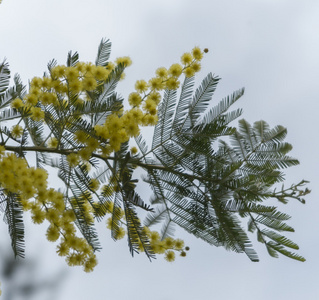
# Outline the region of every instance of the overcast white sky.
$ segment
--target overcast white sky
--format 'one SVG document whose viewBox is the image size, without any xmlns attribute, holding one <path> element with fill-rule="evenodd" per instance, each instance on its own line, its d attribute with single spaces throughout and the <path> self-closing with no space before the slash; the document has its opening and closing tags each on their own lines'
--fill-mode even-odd
<svg viewBox="0 0 319 300">
<path fill-rule="evenodd" d="M 127 71 L 126 80 L 121 83 L 118 90 L 125 97 L 133 88 L 136 80 L 151 77 L 158 66 L 167 66 L 179 60 L 181 54 L 196 45 L 209 48 L 199 78 L 203 78 L 210 71 L 220 76 L 222 80 L 214 98 L 216 102 L 226 95 L 244 86 L 247 92 L 236 106 L 244 109 L 244 118 L 251 122 L 262 119 L 274 126 L 280 124 L 288 128 L 287 141 L 294 145 L 292 155 L 300 160 L 301 165 L 287 171 L 287 185 L 306 179 L 311 181 L 309 186 L 312 191 L 305 206 L 293 201 L 282 209 L 293 216 L 290 223 L 297 231 L 289 237 L 300 245 L 299 253 L 308 259 L 304 264 L 282 256 L 278 259 L 272 259 L 261 245 L 255 244 L 261 259 L 260 263 L 251 263 L 245 255 L 232 253 L 220 248 L 214 248 L 180 231 L 176 231 L 192 249 L 186 258 L 179 258 L 171 265 L 160 257 L 151 264 L 144 255 L 131 258 L 125 241 L 114 243 L 102 223 L 100 230 L 103 251 L 98 254 L 99 264 L 93 274 L 86 274 L 79 268 L 70 269 L 56 299 L 114 299 L 119 300 L 149 298 L 155 300 L 181 299 L 185 300 L 202 299 L 292 299 L 319 299 L 319 263 L 318 174 L 318 142 L 319 48 L 319 2 L 315 0 L 199 0 L 195 1 L 187 0 L 115 0 L 4 0 L 0 7 L 0 60 L 6 57 L 13 73 L 19 72 L 25 83 L 34 76 L 42 75 L 49 60 L 55 58 L 61 63 L 65 63 L 67 52 L 71 50 L 80 52 L 80 60 L 94 61 L 98 44 L 103 36 L 112 40 L 112 58 L 129 54 L 134 63 Z M 65 268 L 65 260 L 57 258 L 54 245 L 44 241 L 45 228 L 39 229 L 34 225 L 27 225 L 27 255 L 40 261 L 39 278 Z M 1 236 L 7 235 L 5 225 L 0 223 Z M 6 282 L 2 282 L 2 289 L 5 294 Z"/>
</svg>

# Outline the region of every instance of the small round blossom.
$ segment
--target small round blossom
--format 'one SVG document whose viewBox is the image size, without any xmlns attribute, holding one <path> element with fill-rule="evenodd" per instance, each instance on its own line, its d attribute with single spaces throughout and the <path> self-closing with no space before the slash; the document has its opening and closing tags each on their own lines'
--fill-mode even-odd
<svg viewBox="0 0 319 300">
<path fill-rule="evenodd" d="M 192 54 L 196 60 L 201 60 L 203 57 L 203 53 L 199 47 L 194 47 L 192 50 Z"/>
<path fill-rule="evenodd" d="M 13 138 L 20 138 L 22 136 L 23 132 L 23 128 L 19 125 L 14 125 L 16 126 L 13 126 L 11 130 L 11 135 L 12 133 Z"/>
<path fill-rule="evenodd" d="M 136 88 L 137 92 L 142 93 L 147 91 L 148 87 L 148 85 L 146 81 L 144 80 L 138 80 L 135 85 L 135 90 Z"/>
<path fill-rule="evenodd" d="M 60 78 L 64 76 L 65 75 L 65 71 L 66 67 L 62 65 L 58 65 L 60 66 L 57 66 L 51 69 L 51 76 L 54 78 Z"/>
<path fill-rule="evenodd" d="M 191 66 L 191 67 L 194 71 L 195 72 L 199 72 L 201 68 L 201 64 L 198 62 L 194 62 Z"/>
<path fill-rule="evenodd" d="M 25 98 L 25 101 L 26 105 L 33 106 L 35 106 L 36 105 L 38 101 L 38 97 L 36 95 L 32 94 L 28 94 Z"/>
<path fill-rule="evenodd" d="M 34 77 L 31 81 L 31 86 L 36 88 L 40 88 L 42 85 L 42 79 L 39 77 Z"/>
<path fill-rule="evenodd" d="M 124 64 L 126 66 L 130 66 L 132 63 L 131 59 L 129 58 L 131 57 L 126 56 L 124 57 L 120 57 L 116 59 L 116 64 Z"/>
<path fill-rule="evenodd" d="M 130 150 L 133 155 L 137 154 L 138 152 L 138 151 L 137 147 L 133 146 L 133 148 L 132 146 Z"/>
<path fill-rule="evenodd" d="M 161 67 L 156 70 L 156 75 L 162 79 L 163 79 L 167 78 L 168 74 L 168 72 L 166 68 L 165 67 Z"/>
<path fill-rule="evenodd" d="M 190 77 L 194 76 L 195 72 L 193 68 L 191 67 L 187 67 L 187 68 L 183 70 L 185 71 L 183 71 L 186 77 Z"/>
<path fill-rule="evenodd" d="M 172 77 L 168 79 L 166 83 L 166 88 L 170 90 L 174 90 L 178 88 L 180 84 L 180 83 L 177 78 L 173 77 Z"/>
<path fill-rule="evenodd" d="M 176 64 L 171 65 L 171 66 L 168 71 L 170 75 L 171 75 L 175 77 L 179 77 L 182 73 L 183 68 L 182 67 L 181 65 L 176 63 Z"/>
<path fill-rule="evenodd" d="M 24 105 L 21 99 L 18 98 L 14 99 L 11 103 L 11 107 L 17 109 L 18 109 L 24 106 Z"/>
<path fill-rule="evenodd" d="M 148 95 L 147 99 L 151 99 L 152 100 L 156 103 L 157 106 L 161 100 L 161 96 L 159 92 L 154 91 L 152 92 Z"/>
<path fill-rule="evenodd" d="M 48 240 L 54 242 L 59 238 L 60 234 L 58 227 L 54 225 L 51 225 L 47 230 L 47 231 L 46 235 Z"/>
<path fill-rule="evenodd" d="M 152 91 L 153 90 L 160 90 L 164 88 L 163 80 L 161 78 L 155 77 L 149 80 L 149 85 Z"/>
<path fill-rule="evenodd" d="M 76 167 L 79 163 L 80 159 L 79 155 L 76 153 L 72 153 L 68 155 L 67 156 L 66 158 L 71 168 L 72 168 Z"/>
<path fill-rule="evenodd" d="M 94 77 L 98 80 L 102 81 L 106 80 L 109 74 L 108 70 L 105 68 L 101 66 L 97 66 L 94 70 L 93 73 Z"/>
<path fill-rule="evenodd" d="M 169 262 L 173 262 L 175 259 L 175 253 L 172 251 L 170 250 L 165 252 L 165 258 L 164 256 L 165 260 L 167 260 Z"/>
<path fill-rule="evenodd" d="M 75 67 L 67 67 L 65 70 L 65 74 L 68 80 L 73 80 L 77 78 L 78 78 L 79 74 L 79 72 L 77 68 Z"/>
<path fill-rule="evenodd" d="M 48 141 L 48 147 L 51 148 L 56 148 L 58 145 L 58 141 L 55 137 L 51 137 Z"/>
<path fill-rule="evenodd" d="M 97 84 L 96 80 L 92 77 L 87 77 L 85 78 L 84 78 L 82 82 L 82 86 L 84 90 L 90 91 L 94 90 L 97 86 Z"/>
<path fill-rule="evenodd" d="M 187 65 L 191 63 L 193 59 L 193 57 L 191 53 L 184 53 L 181 58 L 181 61 L 183 65 Z"/>
<path fill-rule="evenodd" d="M 99 181 L 97 179 L 93 178 L 91 178 L 89 186 L 92 191 L 97 191 L 100 185 Z"/>
<path fill-rule="evenodd" d="M 133 93 L 130 93 L 128 100 L 129 104 L 134 107 L 139 106 L 141 104 L 142 100 L 141 96 L 137 93 L 135 92 L 131 92 Z"/>
<path fill-rule="evenodd" d="M 40 110 L 42 109 L 38 107 L 32 107 L 31 110 L 31 118 L 36 121 L 40 121 L 43 120 L 45 115 L 44 116 L 44 111 Z"/>
</svg>

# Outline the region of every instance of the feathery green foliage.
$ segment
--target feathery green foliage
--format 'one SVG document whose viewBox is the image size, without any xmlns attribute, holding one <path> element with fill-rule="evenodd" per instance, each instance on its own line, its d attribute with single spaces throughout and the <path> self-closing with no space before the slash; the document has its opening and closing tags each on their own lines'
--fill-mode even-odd
<svg viewBox="0 0 319 300">
<path fill-rule="evenodd" d="M 220 78 L 210 73 L 202 81 L 198 88 L 194 90 L 195 76 L 186 76 L 179 90 L 166 87 L 157 112 L 158 119 L 151 144 L 147 145 L 141 134 L 132 134 L 139 150 L 137 154 L 129 151 L 129 142 L 122 130 L 127 125 L 117 128 L 120 119 L 134 127 L 136 122 L 149 124 L 144 120 L 153 116 L 150 111 L 134 121 L 123 109 L 123 98 L 114 91 L 128 63 L 127 58 L 114 65 L 109 61 L 111 44 L 108 40 L 102 39 L 94 65 L 80 63 L 78 52 L 68 54 L 66 67 L 59 67 L 54 59 L 48 65 L 49 72 L 41 79 L 34 78 L 28 95 L 18 75 L 14 76 L 14 86 L 9 88 L 10 70 L 7 62 L 0 63 L 0 162 L 2 167 L 8 165 L 6 153 L 15 153 L 22 168 L 23 162 L 29 160 L 30 154 L 35 154 L 37 168 L 56 170 L 61 186 L 57 195 L 40 181 L 34 182 L 34 190 L 21 185 L 12 186 L 6 182 L 10 174 L 3 169 L 0 173 L 0 184 L 1 208 L 5 215 L 15 255 L 23 256 L 24 247 L 23 210 L 31 210 L 35 222 L 41 223 L 42 216 L 50 221 L 51 227 L 47 235 L 49 240 L 55 241 L 59 234 L 63 236 L 59 252 L 65 244 L 76 252 L 87 251 L 81 240 L 74 240 L 72 227 L 68 222 L 72 219 L 83 238 L 94 251 L 101 249 L 93 221 L 101 221 L 107 213 L 111 215 L 108 222 L 112 238 L 116 240 L 121 237 L 125 225 L 129 248 L 132 254 L 143 250 L 150 259 L 154 257 L 158 244 L 152 244 L 148 227 L 162 223 L 161 236 L 162 241 L 172 236 L 176 225 L 211 245 L 246 254 L 251 261 L 258 261 L 258 256 L 253 247 L 250 235 L 256 233 L 258 242 L 263 243 L 271 256 L 277 257 L 279 253 L 300 261 L 306 260 L 288 249 L 298 250 L 298 245 L 280 233 L 295 231 L 286 222 L 291 217 L 266 203 L 271 198 L 286 204 L 290 198 L 304 203 L 303 197 L 311 191 L 302 188 L 307 182 L 303 180 L 297 184 L 277 190 L 279 184 L 285 181 L 284 169 L 299 164 L 298 160 L 287 155 L 293 147 L 284 140 L 288 131 L 282 126 L 271 127 L 264 121 L 257 121 L 252 125 L 243 119 L 239 120 L 237 129 L 232 122 L 241 116 L 242 109 L 229 110 L 244 94 L 243 88 L 215 103 L 212 99 Z M 147 173 L 144 179 L 153 191 L 153 197 L 145 200 L 135 189 L 138 182 L 134 172 L 139 167 Z M 13 121 L 24 126 L 20 136 L 4 125 Z M 148 212 L 143 225 L 138 215 L 139 208 Z M 40 100 L 33 103 L 32 94 L 41 88 Z M 70 265 L 79 264 L 71 254 L 65 254 Z M 87 74 L 97 79 L 92 88 L 84 80 L 91 80 Z M 54 101 L 45 100 L 46 93 L 54 93 Z M 84 263 L 85 268 L 92 269 L 88 258 Z M 121 133 L 124 137 L 117 148 L 117 142 Z M 88 90 L 82 89 L 81 84 L 87 84 Z M 39 174 L 38 170 L 31 169 L 32 174 Z M 15 176 L 25 176 L 17 170 Z M 155 86 L 150 94 L 156 96 Z M 162 82 L 174 81 L 172 77 Z M 56 228 L 61 231 L 54 236 Z M 35 200 L 29 204 L 29 198 Z M 23 178 L 26 185 L 29 181 Z"/>
</svg>

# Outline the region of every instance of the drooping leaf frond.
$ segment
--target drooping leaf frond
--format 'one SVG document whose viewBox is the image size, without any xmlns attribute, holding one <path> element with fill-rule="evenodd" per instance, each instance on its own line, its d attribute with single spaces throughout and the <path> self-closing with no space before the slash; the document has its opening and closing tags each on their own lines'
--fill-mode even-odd
<svg viewBox="0 0 319 300">
<path fill-rule="evenodd" d="M 106 66 L 108 62 L 109 56 L 110 58 L 111 48 L 111 43 L 109 40 L 103 39 L 102 39 L 98 48 L 98 51 L 95 63 L 98 66 Z"/>
<path fill-rule="evenodd" d="M 256 204 L 270 198 L 283 198 L 291 196 L 288 192 L 280 196 L 271 190 L 273 184 L 283 181 L 283 173 L 279 170 L 299 164 L 297 160 L 286 155 L 292 149 L 291 145 L 283 141 L 286 135 L 286 129 L 280 125 L 271 130 L 265 121 L 255 122 L 252 127 L 246 120 L 240 120 L 238 130 L 228 125 L 242 114 L 240 109 L 231 112 L 227 110 L 244 94 L 244 89 L 239 90 L 224 99 L 206 112 L 206 110 L 220 78 L 210 75 L 205 78 L 193 97 L 191 97 L 192 79 L 185 80 L 179 102 L 174 105 L 176 95 L 166 91 L 159 114 L 160 120 L 154 131 L 152 149 L 146 153 L 153 153 L 156 159 L 152 164 L 142 166 L 149 172 L 146 180 L 153 188 L 155 203 L 161 203 L 161 208 L 146 217 L 145 224 L 151 225 L 161 221 L 167 225 L 173 222 L 198 237 L 215 246 L 222 246 L 232 251 L 243 252 L 253 261 L 258 261 L 258 257 L 248 236 L 242 226 L 239 218 L 248 217 L 248 231 L 253 232 L 257 230 L 258 240 L 264 242 L 270 232 L 275 232 L 272 236 L 281 246 L 266 245 L 272 256 L 276 251 L 288 255 L 282 247 L 294 246 L 293 242 L 276 233 L 282 231 L 293 231 L 293 229 L 283 221 L 288 220 L 289 216 L 278 211 L 273 207 Z M 212 144 L 216 139 L 229 135 L 231 144 L 222 139 L 218 148 Z"/>
<path fill-rule="evenodd" d="M 17 256 L 24 258 L 24 233 L 23 212 L 22 208 L 19 204 L 19 201 L 16 195 L 9 193 L 5 199 L 6 203 L 5 216 L 4 220 L 8 225 L 8 229 L 11 239 L 11 243 L 14 254 L 17 258 Z"/>
<path fill-rule="evenodd" d="M 1 94 L 7 90 L 9 85 L 10 75 L 9 65 L 8 62 L 7 63 L 5 59 L 0 65 L 0 94 Z M 2 106 L 1 103 L 0 105 Z"/>
</svg>

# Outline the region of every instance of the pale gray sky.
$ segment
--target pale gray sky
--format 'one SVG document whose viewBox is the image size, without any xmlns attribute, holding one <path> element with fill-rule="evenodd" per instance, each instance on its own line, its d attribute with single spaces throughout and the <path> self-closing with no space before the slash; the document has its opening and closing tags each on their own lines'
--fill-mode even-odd
<svg viewBox="0 0 319 300">
<path fill-rule="evenodd" d="M 261 259 L 260 263 L 251 263 L 245 255 L 232 253 L 220 248 L 211 247 L 179 230 L 175 232 L 192 248 L 188 256 L 170 264 L 160 257 L 151 264 L 143 254 L 131 259 L 125 240 L 113 243 L 104 224 L 99 224 L 103 250 L 98 254 L 99 264 L 93 274 L 86 274 L 79 268 L 71 269 L 60 291 L 59 299 L 114 299 L 119 300 L 149 298 L 154 300 L 233 299 L 292 299 L 319 300 L 319 256 L 318 181 L 317 168 L 319 164 L 317 119 L 319 106 L 319 34 L 319 2 L 315 0 L 196 0 L 164 0 L 160 1 L 144 0 L 131 1 L 127 0 L 4 0 L 0 7 L 0 60 L 6 57 L 13 73 L 19 72 L 24 82 L 33 77 L 42 75 L 49 60 L 55 58 L 61 63 L 65 63 L 67 52 L 71 50 L 80 52 L 80 60 L 94 61 L 98 44 L 103 36 L 112 40 L 112 58 L 129 54 L 134 64 L 126 71 L 126 79 L 120 85 L 118 91 L 125 97 L 133 88 L 136 80 L 151 77 L 158 66 L 167 66 L 178 61 L 182 53 L 190 50 L 196 45 L 210 49 L 203 62 L 203 68 L 197 78 L 202 78 L 210 71 L 220 76 L 222 80 L 215 96 L 214 102 L 242 87 L 246 88 L 245 96 L 236 105 L 244 109 L 243 117 L 252 123 L 263 118 L 273 126 L 280 124 L 288 128 L 287 141 L 295 146 L 291 154 L 300 160 L 301 165 L 287 170 L 287 185 L 306 179 L 311 181 L 309 186 L 312 191 L 305 206 L 293 201 L 281 209 L 292 215 L 290 223 L 297 231 L 289 237 L 300 245 L 299 253 L 308 259 L 304 264 L 282 256 L 278 259 L 270 258 L 264 246 L 254 243 Z M 27 255 L 41 260 L 40 277 L 65 267 L 65 262 L 55 254 L 55 245 L 45 241 L 45 228 L 30 224 L 27 228 Z M 5 225 L 0 223 L 1 233 L 5 235 Z M 4 281 L 1 289 L 6 289 Z"/>
</svg>

